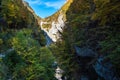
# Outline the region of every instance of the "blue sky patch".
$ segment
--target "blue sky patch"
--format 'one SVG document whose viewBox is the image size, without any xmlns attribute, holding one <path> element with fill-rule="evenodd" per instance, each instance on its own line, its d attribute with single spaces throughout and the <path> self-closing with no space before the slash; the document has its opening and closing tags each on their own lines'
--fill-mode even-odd
<svg viewBox="0 0 120 80">
<path fill-rule="evenodd" d="M 29 3 L 29 4 L 35 12 L 36 14 L 42 18 L 48 17 L 49 16 L 53 14 L 57 11 L 65 4 L 66 0 L 24 0 Z"/>
</svg>

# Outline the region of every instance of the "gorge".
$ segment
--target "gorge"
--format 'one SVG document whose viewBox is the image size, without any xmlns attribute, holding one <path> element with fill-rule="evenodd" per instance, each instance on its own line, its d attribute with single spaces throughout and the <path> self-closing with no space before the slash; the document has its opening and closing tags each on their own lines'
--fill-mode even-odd
<svg viewBox="0 0 120 80">
<path fill-rule="evenodd" d="M 28 3 L 21 0 L 0 0 L 0 57 L 0 80 L 56 80 L 55 75 L 56 72 L 59 74 L 59 67 L 62 69 L 60 74 L 61 78 L 58 80 L 120 80 L 120 71 L 119 73 L 120 65 L 120 9 L 120 0 L 68 0 L 57 12 L 52 15 L 48 17 L 43 19 L 36 15 L 34 11 L 29 5 Z M 58 72 L 57 71 L 54 70 L 58 70 Z M 62 77 L 61 75 L 62 72 Z"/>
</svg>

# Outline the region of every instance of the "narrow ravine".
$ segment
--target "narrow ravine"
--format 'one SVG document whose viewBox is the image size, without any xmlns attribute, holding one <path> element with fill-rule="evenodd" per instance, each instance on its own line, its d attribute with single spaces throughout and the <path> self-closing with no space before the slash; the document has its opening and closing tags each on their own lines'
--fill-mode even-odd
<svg viewBox="0 0 120 80">
<path fill-rule="evenodd" d="M 55 74 L 54 75 L 57 80 L 63 80 L 62 77 L 63 79 L 63 75 L 62 75 L 64 71 L 57 65 L 59 65 L 55 60 L 53 64 L 54 65 L 55 69 L 54 67 L 55 71 Z M 48 36 L 46 32 L 44 32 L 44 35 L 46 39 L 46 47 L 48 47 L 53 43 L 54 43 L 50 37 Z M 66 80 L 65 77 L 64 80 Z"/>
<path fill-rule="evenodd" d="M 119 28 L 120 22 L 120 0 L 67 0 L 61 8 L 57 10 L 57 12 L 52 15 L 45 18 L 42 18 L 36 15 L 35 11 L 31 7 L 32 5 L 39 6 L 46 6 L 46 8 L 50 7 L 50 10 L 53 6 L 55 10 L 59 5 L 57 1 L 58 0 L 50 2 L 48 2 L 52 0 L 36 1 L 28 0 L 28 2 L 24 0 L 0 0 L 0 58 L 0 80 L 120 80 L 120 71 L 119 73 L 120 67 L 120 26 Z M 36 10 L 40 11 L 38 6 Z M 57 2 L 57 5 L 53 4 Z M 40 9 L 42 8 L 44 7 L 40 7 Z M 45 14 L 47 13 L 42 13 Z"/>
</svg>

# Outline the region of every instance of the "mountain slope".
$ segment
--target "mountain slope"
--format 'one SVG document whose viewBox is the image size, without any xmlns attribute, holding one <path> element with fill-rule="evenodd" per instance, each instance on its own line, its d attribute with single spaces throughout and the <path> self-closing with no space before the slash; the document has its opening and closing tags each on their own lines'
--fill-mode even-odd
<svg viewBox="0 0 120 80">
<path fill-rule="evenodd" d="M 65 74 L 69 80 L 77 80 L 86 78 L 92 80 L 102 79 L 109 80 L 113 80 L 114 77 L 117 80 L 119 80 L 118 77 L 120 74 L 118 71 L 120 67 L 119 56 L 120 56 L 119 51 L 119 39 L 120 29 L 119 24 L 120 26 L 119 18 L 120 14 L 119 7 L 120 9 L 120 4 L 119 0 L 113 0 L 115 1 L 107 0 L 72 0 L 67 0 L 69 1 L 67 2 L 72 1 L 71 3 L 66 9 L 65 13 L 62 14 L 66 16 L 63 18 L 64 24 L 63 31 L 61 32 L 59 31 L 53 34 L 52 34 L 51 29 L 55 31 L 54 26 L 57 27 L 57 25 L 46 25 L 43 27 L 43 31 L 45 29 L 48 35 L 52 39 L 51 34 L 54 35 L 61 35 L 58 37 L 60 38 L 55 40 L 56 44 L 51 45 L 51 48 L 58 61 L 62 68 L 65 72 Z M 57 13 L 45 19 L 44 18 L 44 22 L 53 22 L 55 21 L 58 25 L 59 21 L 57 21 L 58 17 L 55 16 L 59 14 Z M 61 13 L 59 13 L 60 16 L 62 12 L 62 7 L 61 9 Z M 57 30 L 59 30 L 58 27 Z M 117 69 L 116 70 L 116 71 L 113 70 Z M 65 4 L 64 7 L 66 6 Z M 108 73 L 106 74 L 103 73 Z"/>
<path fill-rule="evenodd" d="M 62 79 L 73 80 L 120 80 L 120 72 L 118 72 L 120 68 L 120 25 L 120 10 L 119 12 L 120 6 L 120 0 L 67 0 L 67 3 L 57 12 L 51 16 L 44 19 L 42 19 L 35 15 L 34 11 L 30 8 L 29 4 L 20 0 L 0 0 L 0 32 L 1 30 L 0 37 L 0 79 L 3 80 L 11 79 L 16 80 L 56 80 L 54 76 L 56 65 L 63 69 L 62 74 Z M 55 60 L 59 64 L 53 64 Z"/>
<path fill-rule="evenodd" d="M 54 73 L 54 68 L 52 68 L 52 65 L 55 59 L 51 52 L 46 46 L 46 42 L 45 38 L 44 33 L 40 28 L 38 22 L 39 19 L 34 12 L 25 1 L 24 3 L 23 0 L 0 0 L 0 80 L 55 80 Z"/>
<path fill-rule="evenodd" d="M 55 41 L 60 40 L 61 36 L 61 34 L 63 31 L 65 25 L 66 17 L 66 12 L 73 0 L 68 0 L 70 1 L 67 1 L 61 9 L 54 14 L 44 19 L 43 19 L 40 21 L 41 25 L 41 29 L 45 31 L 49 37 L 54 41 L 52 42 L 57 42 Z"/>
</svg>

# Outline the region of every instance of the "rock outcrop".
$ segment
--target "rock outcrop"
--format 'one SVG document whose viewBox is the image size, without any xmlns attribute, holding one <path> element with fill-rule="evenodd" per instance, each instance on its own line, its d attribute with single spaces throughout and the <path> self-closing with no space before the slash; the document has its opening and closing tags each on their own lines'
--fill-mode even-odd
<svg viewBox="0 0 120 80">
<path fill-rule="evenodd" d="M 66 2 L 60 10 L 59 10 L 54 14 L 44 19 L 39 20 L 39 24 L 40 24 L 42 30 L 46 32 L 48 36 L 52 39 L 53 42 L 58 42 L 56 41 L 61 40 L 61 32 L 62 34 L 66 23 L 66 12 L 70 5 L 73 1 L 74 0 L 67 0 Z"/>
<path fill-rule="evenodd" d="M 120 79 L 116 73 L 116 72 L 113 67 L 112 63 L 108 60 L 107 59 L 107 58 L 103 56 L 99 56 L 98 58 L 97 54 L 97 52 L 96 54 L 93 50 L 86 48 L 82 48 L 75 46 L 76 56 L 77 56 L 79 60 L 78 61 L 79 65 L 82 67 L 82 71 L 81 78 L 80 80 L 95 80 L 97 79 L 102 80 L 100 79 L 109 80 L 118 80 Z"/>
<path fill-rule="evenodd" d="M 49 22 L 42 22 L 41 20 L 40 26 L 41 24 L 41 29 L 45 31 L 50 38 L 51 38 L 53 42 L 55 42 L 59 39 L 61 38 L 61 34 L 63 31 L 63 29 L 65 25 L 65 21 L 63 20 L 63 16 L 64 17 L 62 13 L 60 14 L 59 15 L 57 21 L 58 22 L 52 21 L 51 23 Z M 48 24 L 52 27 L 48 28 L 43 28 L 43 24 L 44 26 L 46 24 Z"/>
<path fill-rule="evenodd" d="M 119 4 L 120 4 L 118 0 L 113 1 L 107 0 L 109 1 L 103 0 L 102 1 L 96 0 L 67 0 L 66 4 L 60 10 L 53 15 L 40 21 L 41 29 L 46 33 L 47 45 L 51 44 L 52 41 L 55 42 L 62 40 L 61 37 L 64 39 L 63 42 L 65 44 L 57 45 L 59 49 L 63 51 L 59 51 L 56 53 L 57 57 L 60 57 L 60 61 L 63 66 L 68 69 L 69 67 L 68 79 L 79 80 L 80 77 L 80 80 L 96 80 L 98 79 L 103 80 L 101 79 L 108 80 L 119 80 L 115 70 L 114 69 L 113 65 L 119 70 L 120 67 L 116 65 L 119 65 L 119 57 L 117 56 L 119 52 L 119 46 L 117 45 L 119 42 L 119 37 L 117 36 L 120 32 L 118 26 L 120 19 L 116 16 L 119 16 Z M 111 55 L 113 56 L 108 57 L 112 59 L 106 61 L 106 58 Z M 118 14 L 114 14 L 115 11 Z M 73 46 L 77 45 L 81 47 Z M 64 36 L 61 35 L 62 32 Z M 114 64 L 111 63 L 112 60 Z M 115 60 L 116 61 L 118 62 L 116 64 Z M 62 45 L 62 49 L 60 49 L 61 47 Z M 67 24 L 65 23 L 68 22 Z"/>
</svg>

